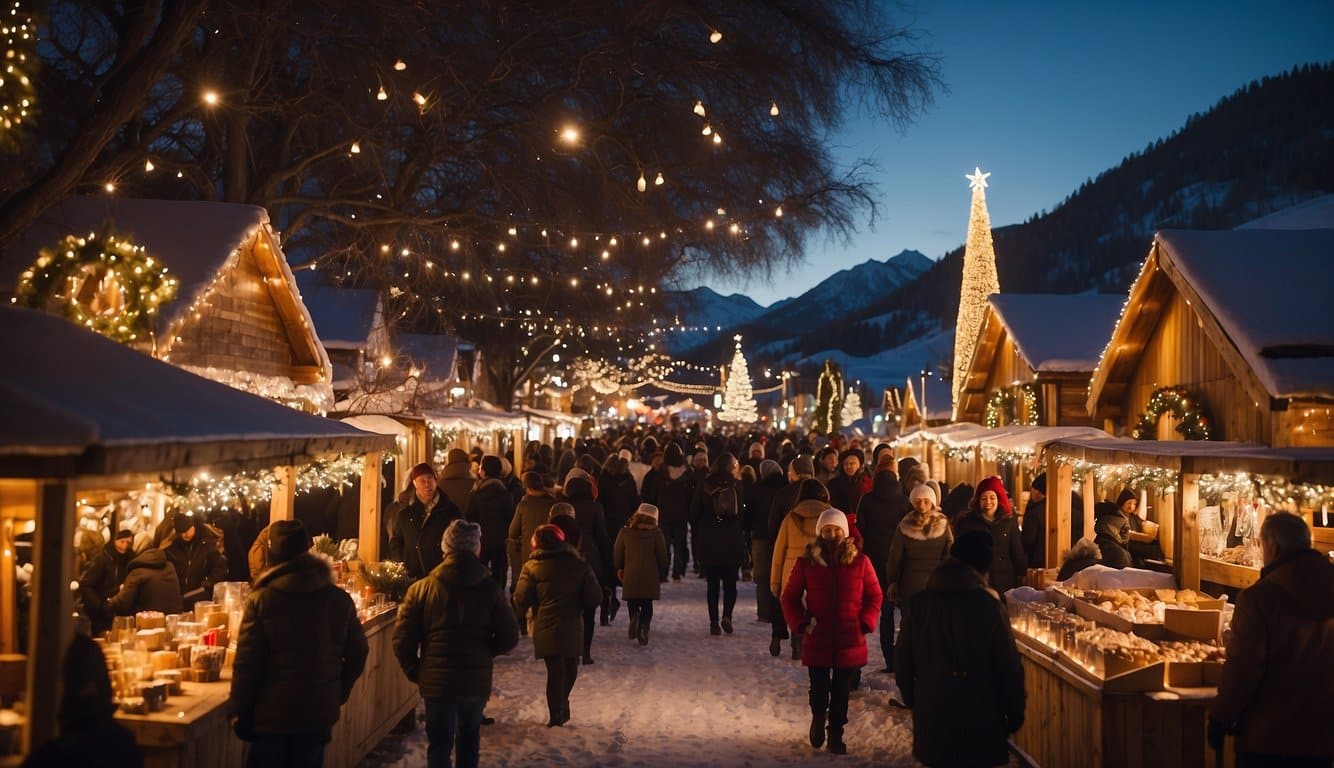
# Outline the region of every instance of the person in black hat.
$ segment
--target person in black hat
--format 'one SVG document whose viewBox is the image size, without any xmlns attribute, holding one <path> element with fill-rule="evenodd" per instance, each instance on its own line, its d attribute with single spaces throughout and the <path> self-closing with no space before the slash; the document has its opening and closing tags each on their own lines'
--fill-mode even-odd
<svg viewBox="0 0 1334 768">
<path fill-rule="evenodd" d="M 120 529 L 116 535 L 90 563 L 79 578 L 79 594 L 83 602 L 85 612 L 90 617 L 93 634 L 101 634 L 111 629 L 112 615 L 106 604 L 119 590 L 128 575 L 130 563 L 134 556 L 132 545 L 134 534 L 130 529 Z"/>
<path fill-rule="evenodd" d="M 312 541 L 300 520 L 277 520 L 269 526 L 269 569 L 259 577 L 246 603 L 237 642 L 229 705 L 235 733 L 251 744 L 247 764 L 251 768 L 274 766 L 319 766 L 340 711 L 364 669 L 369 648 L 351 597 L 336 585 L 329 563 L 309 552 Z"/>
<path fill-rule="evenodd" d="M 1002 765 L 1009 760 L 1007 737 L 1023 725 L 1026 698 L 1023 671 L 1004 606 L 986 581 L 994 550 L 992 536 L 983 530 L 962 533 L 951 548 L 951 557 L 935 570 L 926 588 L 910 601 L 903 616 L 895 660 L 896 680 L 906 706 L 913 710 L 913 756 L 926 765 Z"/>
<path fill-rule="evenodd" d="M 503 587 L 507 584 L 508 573 L 506 569 L 507 551 L 506 541 L 508 529 L 514 514 L 515 505 L 509 489 L 502 478 L 502 466 L 500 456 L 488 455 L 480 459 L 478 482 L 469 495 L 464 518 L 480 526 L 482 540 L 481 561 L 490 571 L 492 578 Z"/>
<path fill-rule="evenodd" d="M 177 514 L 173 520 L 174 539 L 165 549 L 166 556 L 175 569 L 186 609 L 191 609 L 196 602 L 211 599 L 214 585 L 227 579 L 227 560 L 220 550 L 219 542 L 205 526 L 190 514 Z"/>
<path fill-rule="evenodd" d="M 403 563 L 409 575 L 414 579 L 422 578 L 441 562 L 443 555 L 440 544 L 444 532 L 452 521 L 463 517 L 462 511 L 439 489 L 434 469 L 429 463 L 420 463 L 409 472 L 409 483 L 412 492 L 411 499 L 400 498 L 406 503 L 397 506 L 389 546 L 389 559 Z"/>
</svg>

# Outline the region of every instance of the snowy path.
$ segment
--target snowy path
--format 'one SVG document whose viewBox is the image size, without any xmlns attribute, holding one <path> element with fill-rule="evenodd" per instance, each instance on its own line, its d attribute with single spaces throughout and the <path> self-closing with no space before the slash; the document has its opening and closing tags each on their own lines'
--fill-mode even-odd
<svg viewBox="0 0 1334 768">
<path fill-rule="evenodd" d="M 482 764 L 489 766 L 796 766 L 800 765 L 879 766 L 916 765 L 911 756 L 911 713 L 888 705 L 892 679 L 878 672 L 882 665 L 876 635 L 869 636 L 870 663 L 863 673 L 863 691 L 852 696 L 845 739 L 850 755 L 838 758 L 808 744 L 807 671 L 791 658 L 787 642 L 779 659 L 768 655 L 769 626 L 755 621 L 754 584 L 739 584 L 735 635 L 709 636 L 704 581 L 689 574 L 683 582 L 663 584 L 664 599 L 657 602 L 649 646 L 642 647 L 627 638 L 628 618 L 623 607 L 612 627 L 596 627 L 593 648 L 594 666 L 582 666 L 571 700 L 572 721 L 562 728 L 548 728 L 544 694 L 545 668 L 532 654 L 531 640 L 523 637 L 515 651 L 496 660 L 494 693 L 486 711 L 498 721 L 482 730 Z M 425 765 L 426 736 L 420 725 L 411 735 L 386 738 L 362 764 L 362 768 L 408 768 Z"/>
</svg>

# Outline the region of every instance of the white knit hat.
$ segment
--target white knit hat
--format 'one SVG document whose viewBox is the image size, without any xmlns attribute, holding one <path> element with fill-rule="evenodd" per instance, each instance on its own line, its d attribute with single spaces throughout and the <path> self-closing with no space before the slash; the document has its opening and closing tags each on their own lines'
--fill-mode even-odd
<svg viewBox="0 0 1334 768">
<path fill-rule="evenodd" d="M 628 462 L 633 461 L 633 453 L 629 449 L 623 448 L 618 451 L 619 458 L 623 459 Z"/>
<path fill-rule="evenodd" d="M 817 532 L 821 531 L 827 526 L 832 525 L 841 528 L 845 537 L 851 534 L 847 517 L 842 511 L 831 507 L 823 511 L 818 519 L 816 528 Z"/>
<path fill-rule="evenodd" d="M 657 506 L 647 503 L 641 503 L 634 514 L 641 515 L 651 518 L 656 522 L 659 518 L 659 510 Z"/>
<path fill-rule="evenodd" d="M 938 502 L 935 489 L 928 484 L 920 484 L 914 488 L 910 495 L 910 502 L 915 505 L 915 501 L 919 498 L 928 498 L 931 502 L 933 507 L 937 506 Z"/>
</svg>

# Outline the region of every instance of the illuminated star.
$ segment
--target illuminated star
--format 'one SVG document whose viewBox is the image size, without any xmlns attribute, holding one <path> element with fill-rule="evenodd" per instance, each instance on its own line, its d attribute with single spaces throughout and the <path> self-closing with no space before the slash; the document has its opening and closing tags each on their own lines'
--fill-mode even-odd
<svg viewBox="0 0 1334 768">
<path fill-rule="evenodd" d="M 964 177 L 970 181 L 970 189 L 985 189 L 988 185 L 986 180 L 991 174 L 990 172 L 986 173 L 981 172 L 980 168 L 975 166 L 974 174 L 968 175 L 967 173 Z"/>
</svg>

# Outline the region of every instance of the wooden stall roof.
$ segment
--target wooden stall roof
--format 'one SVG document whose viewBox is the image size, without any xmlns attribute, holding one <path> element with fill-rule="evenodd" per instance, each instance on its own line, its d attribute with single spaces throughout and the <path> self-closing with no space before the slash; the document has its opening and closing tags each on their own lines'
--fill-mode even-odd
<svg viewBox="0 0 1334 768">
<path fill-rule="evenodd" d="M 333 453 L 357 453 L 394 449 L 394 437 L 371 434 L 325 418 L 312 416 L 176 368 L 54 316 L 8 306 L 0 309 L 0 425 L 0 477 L 57 477 L 124 474 L 223 464 L 237 468 L 289 464 Z"/>
<path fill-rule="evenodd" d="M 1181 294 L 1196 315 L 1200 325 L 1247 393 L 1273 411 L 1286 408 L 1288 399 L 1334 402 L 1334 313 L 1322 310 L 1334 288 L 1334 229 L 1288 230 L 1255 228 L 1223 231 L 1164 230 L 1158 234 L 1090 383 L 1088 408 L 1096 416 L 1102 416 L 1120 398 L 1138 363 L 1139 356 L 1174 292 Z"/>
<path fill-rule="evenodd" d="M 1221 441 L 1155 441 L 1126 438 L 1069 438 L 1048 443 L 1045 450 L 1062 452 L 1098 464 L 1135 464 L 1175 469 L 1190 473 L 1245 472 L 1281 476 L 1294 482 L 1334 484 L 1334 448 L 1318 447 L 1273 448 L 1256 443 Z"/>
<path fill-rule="evenodd" d="M 461 429 L 474 432 L 503 431 L 507 432 L 527 429 L 527 420 L 524 415 L 476 408 L 459 408 L 432 409 L 423 414 L 429 423 L 449 429 Z"/>
</svg>

